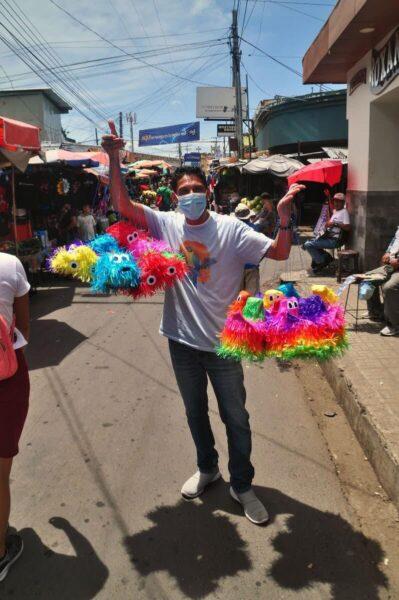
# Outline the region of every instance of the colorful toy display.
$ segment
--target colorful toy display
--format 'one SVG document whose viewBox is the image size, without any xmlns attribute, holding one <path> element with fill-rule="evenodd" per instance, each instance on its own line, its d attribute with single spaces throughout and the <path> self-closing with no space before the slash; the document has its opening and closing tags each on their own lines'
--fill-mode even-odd
<svg viewBox="0 0 399 600">
<path fill-rule="evenodd" d="M 99 255 L 103 254 L 107 252 L 117 252 L 120 248 L 117 241 L 112 235 L 108 234 L 104 234 L 96 237 L 95 239 L 88 243 L 88 245 L 95 253 Z"/>
<path fill-rule="evenodd" d="M 80 280 L 85 283 L 91 281 L 93 277 L 93 268 L 98 260 L 98 255 L 88 246 L 81 244 L 72 244 L 67 247 L 65 246 L 58 248 L 48 260 L 48 269 L 54 273 L 63 276 L 71 276 Z"/>
<path fill-rule="evenodd" d="M 119 293 L 130 296 L 134 299 L 152 296 L 156 293 L 174 285 L 178 280 L 182 280 L 188 271 L 188 266 L 183 256 L 173 252 L 165 241 L 152 239 L 147 231 L 143 231 L 123 222 L 109 227 L 106 234 L 97 237 L 86 245 L 79 242 L 57 248 L 47 261 L 48 269 L 55 274 L 74 277 L 86 283 L 90 283 L 93 293 Z"/>
<path fill-rule="evenodd" d="M 93 279 L 91 285 L 91 290 L 96 293 L 105 293 L 123 291 L 129 291 L 138 287 L 140 282 L 140 271 L 136 261 L 129 252 L 109 252 L 102 255 L 98 258 L 93 270 Z"/>
<path fill-rule="evenodd" d="M 285 360 L 296 358 L 315 358 L 323 360 L 342 353 L 348 345 L 345 329 L 344 311 L 335 293 L 325 286 L 314 286 L 311 296 L 301 297 L 291 284 L 284 284 L 277 290 L 267 290 L 262 299 L 249 296 L 247 292 L 241 292 L 237 299 L 230 307 L 223 330 L 220 335 L 220 344 L 217 350 L 219 356 L 239 360 L 243 358 L 258 361 L 270 357 L 274 357 Z M 290 297 L 282 292 L 291 293 Z"/>
<path fill-rule="evenodd" d="M 146 230 L 141 230 L 129 223 L 122 221 L 120 221 L 106 228 L 106 233 L 114 237 L 118 244 L 122 248 L 128 248 L 129 244 L 133 243 L 139 239 L 150 239 L 149 232 Z"/>
</svg>

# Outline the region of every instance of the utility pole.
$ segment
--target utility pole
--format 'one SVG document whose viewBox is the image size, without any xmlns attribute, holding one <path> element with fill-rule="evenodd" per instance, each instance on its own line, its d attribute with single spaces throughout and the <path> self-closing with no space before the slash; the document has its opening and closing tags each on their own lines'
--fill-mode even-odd
<svg viewBox="0 0 399 600">
<path fill-rule="evenodd" d="M 182 156 L 182 149 L 180 141 L 178 144 L 178 153 L 180 165 L 181 167 L 183 163 Z"/>
<path fill-rule="evenodd" d="M 127 113 L 126 114 L 126 121 L 131 124 L 130 125 L 130 129 L 131 147 L 131 152 L 134 152 L 134 144 L 133 129 L 133 125 L 136 124 L 136 113 L 133 113 L 129 112 Z"/>
<path fill-rule="evenodd" d="M 249 158 L 251 161 L 252 157 L 252 130 L 250 123 L 250 115 L 249 102 L 248 81 L 248 74 L 246 74 L 246 88 L 247 108 L 246 115 L 248 131 L 249 135 Z"/>
<path fill-rule="evenodd" d="M 238 158 L 241 158 L 243 154 L 243 130 L 242 107 L 241 76 L 240 68 L 241 60 L 241 51 L 239 47 L 238 25 L 237 18 L 238 20 L 237 10 L 232 10 L 232 25 L 231 32 L 232 46 L 231 50 L 232 58 L 233 87 L 235 87 L 236 105 L 235 123 L 236 129 L 236 135 L 238 147 Z"/>
<path fill-rule="evenodd" d="M 98 132 L 96 127 L 95 129 L 95 134 L 96 146 L 100 145 L 99 144 L 98 141 Z"/>
<path fill-rule="evenodd" d="M 119 112 L 119 137 L 122 138 L 123 138 L 123 123 L 122 112 Z"/>
</svg>

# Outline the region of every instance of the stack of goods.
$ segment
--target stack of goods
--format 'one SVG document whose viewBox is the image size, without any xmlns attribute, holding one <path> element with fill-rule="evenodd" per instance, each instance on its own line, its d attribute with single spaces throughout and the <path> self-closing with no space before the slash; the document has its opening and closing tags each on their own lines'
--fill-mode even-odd
<svg viewBox="0 0 399 600">
<path fill-rule="evenodd" d="M 285 360 L 297 358 L 315 358 L 323 360 L 342 353 L 348 345 L 345 327 L 344 312 L 337 295 L 328 287 L 317 285 L 312 286 L 312 295 L 302 298 L 292 284 L 283 284 L 277 289 L 267 290 L 262 297 L 252 297 L 246 292 L 241 292 L 236 301 L 230 306 L 224 328 L 220 335 L 220 344 L 217 350 L 219 356 L 238 360 L 245 359 L 260 361 L 271 356 Z"/>
<path fill-rule="evenodd" d="M 165 242 L 153 239 L 147 231 L 139 230 L 126 222 L 118 222 L 107 229 L 107 233 L 96 238 L 86 245 L 79 242 L 57 248 L 48 261 L 48 269 L 58 275 L 74 277 L 85 283 L 90 283 L 91 290 L 95 293 L 115 293 L 127 295 L 135 299 L 151 296 L 158 292 L 174 285 L 176 281 L 183 279 L 188 272 L 188 268 L 183 256 L 172 251 Z"/>
<path fill-rule="evenodd" d="M 263 206 L 263 201 L 261 197 L 259 196 L 255 196 L 254 199 L 246 198 L 241 199 L 241 203 L 246 205 L 252 211 L 257 214 L 262 210 Z"/>
</svg>

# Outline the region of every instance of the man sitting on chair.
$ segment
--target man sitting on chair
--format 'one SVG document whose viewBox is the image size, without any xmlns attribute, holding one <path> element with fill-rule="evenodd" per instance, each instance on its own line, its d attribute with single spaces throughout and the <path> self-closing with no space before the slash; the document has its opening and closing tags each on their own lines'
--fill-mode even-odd
<svg viewBox="0 0 399 600">
<path fill-rule="evenodd" d="M 377 321 L 386 321 L 387 325 L 382 329 L 380 333 L 385 336 L 395 336 L 399 335 L 399 226 L 396 233 L 381 260 L 381 267 L 365 273 L 364 279 L 370 282 L 375 288 L 373 294 L 367 301 L 370 320 Z M 382 286 L 382 290 L 384 299 L 384 304 L 381 303 L 378 286 Z"/>
<path fill-rule="evenodd" d="M 345 233 L 350 231 L 351 227 L 349 214 L 345 206 L 345 195 L 341 193 L 336 193 L 333 198 L 333 212 L 331 218 L 325 223 L 325 229 L 318 234 L 315 238 L 304 243 L 303 248 L 308 251 L 312 258 L 311 268 L 315 274 L 319 272 L 331 262 L 334 258 L 325 250 L 337 248 L 342 246 Z"/>
</svg>

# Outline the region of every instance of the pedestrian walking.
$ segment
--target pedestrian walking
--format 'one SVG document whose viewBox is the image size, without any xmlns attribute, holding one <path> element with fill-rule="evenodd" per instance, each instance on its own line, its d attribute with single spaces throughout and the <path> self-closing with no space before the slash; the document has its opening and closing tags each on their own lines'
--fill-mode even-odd
<svg viewBox="0 0 399 600">
<path fill-rule="evenodd" d="M 18 454 L 18 445 L 27 414 L 30 388 L 28 371 L 22 348 L 27 342 L 29 335 L 29 286 L 23 266 L 17 257 L 0 252 L 0 582 L 6 577 L 12 564 L 18 559 L 23 550 L 22 538 L 18 535 L 7 535 L 10 510 L 10 473 L 14 457 Z M 15 334 L 10 336 L 15 318 Z"/>
<path fill-rule="evenodd" d="M 175 171 L 171 185 L 178 198 L 179 212 L 159 212 L 131 201 L 122 179 L 119 161 L 119 151 L 125 144 L 117 135 L 114 124 L 110 122 L 112 135 L 103 136 L 103 147 L 110 158 L 110 179 L 112 202 L 122 215 L 139 227 L 148 228 L 154 237 L 165 240 L 175 250 L 184 254 L 191 269 L 190 275 L 170 289 L 166 291 L 161 333 L 168 338 L 172 363 L 176 378 L 185 406 L 188 423 L 197 452 L 198 471 L 184 483 L 181 492 L 184 498 L 191 499 L 203 493 L 207 486 L 219 479 L 218 456 L 208 414 L 207 382 L 209 378 L 215 392 L 221 417 L 226 427 L 229 452 L 230 494 L 242 507 L 247 518 L 253 523 L 262 524 L 268 521 L 267 510 L 256 496 L 252 486 L 254 471 L 251 461 L 251 432 L 248 413 L 245 407 L 246 397 L 242 365 L 238 362 L 219 358 L 215 352 L 219 334 L 223 326 L 227 309 L 239 292 L 245 263 L 258 264 L 265 256 L 277 260 L 287 260 L 291 246 L 291 234 L 290 217 L 293 197 L 305 186 L 294 184 L 279 203 L 280 229 L 275 241 L 254 231 L 237 219 L 207 211 L 207 188 L 205 174 L 198 168 L 185 166 Z"/>
</svg>

